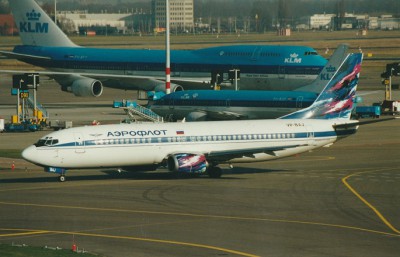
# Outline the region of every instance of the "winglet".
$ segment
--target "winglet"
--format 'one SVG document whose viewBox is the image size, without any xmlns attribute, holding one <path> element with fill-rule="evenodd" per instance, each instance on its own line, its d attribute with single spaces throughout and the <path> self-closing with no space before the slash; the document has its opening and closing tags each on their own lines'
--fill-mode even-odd
<svg viewBox="0 0 400 257">
<path fill-rule="evenodd" d="M 360 72 L 363 55 L 360 53 L 354 53 L 348 55 L 338 70 L 321 93 L 310 107 L 298 111 L 281 117 L 281 119 L 343 119 L 349 120 L 353 109 L 355 107 L 354 100 Z"/>
<path fill-rule="evenodd" d="M 34 0 L 10 0 L 9 4 L 14 17 L 15 22 L 18 28 L 21 40 L 23 45 L 40 46 L 65 46 L 67 47 L 76 46 L 62 31 L 46 13 Z"/>
<path fill-rule="evenodd" d="M 330 58 L 315 80 L 310 84 L 297 89 L 294 91 L 307 91 L 312 92 L 319 93 L 323 90 L 326 85 L 327 81 L 329 81 L 333 76 L 339 68 L 342 63 L 347 56 L 347 53 L 349 46 L 348 44 L 340 44 Z"/>
</svg>

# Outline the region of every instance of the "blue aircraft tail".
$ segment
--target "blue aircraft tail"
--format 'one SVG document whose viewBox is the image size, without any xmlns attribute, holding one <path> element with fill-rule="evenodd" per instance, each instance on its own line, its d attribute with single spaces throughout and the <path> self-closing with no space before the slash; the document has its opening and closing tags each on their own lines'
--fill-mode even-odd
<svg viewBox="0 0 400 257">
<path fill-rule="evenodd" d="M 74 47 L 76 46 L 63 32 L 46 13 L 34 0 L 10 0 L 9 3 L 15 22 L 18 28 L 20 37 L 23 45 L 40 46 L 61 46 Z"/>
<path fill-rule="evenodd" d="M 347 56 L 348 54 L 347 52 L 349 47 L 348 44 L 339 44 L 335 51 L 329 59 L 329 60 L 321 71 L 320 73 L 314 81 L 310 84 L 299 88 L 294 91 L 307 91 L 318 93 L 318 94 L 325 88 L 327 81 L 331 80 L 331 79 L 339 68 Z"/>
<path fill-rule="evenodd" d="M 360 72 L 363 55 L 360 53 L 354 53 L 348 55 L 332 78 L 327 84 L 324 89 L 311 106 L 293 113 L 281 117 L 281 119 L 346 119 L 346 120 L 350 119 L 351 113 L 355 105 L 354 100 Z"/>
</svg>

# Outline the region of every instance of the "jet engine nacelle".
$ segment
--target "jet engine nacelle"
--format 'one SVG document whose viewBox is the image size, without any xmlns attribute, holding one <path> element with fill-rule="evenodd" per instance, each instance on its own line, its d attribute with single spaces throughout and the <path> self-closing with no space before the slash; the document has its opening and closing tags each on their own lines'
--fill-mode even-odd
<svg viewBox="0 0 400 257">
<path fill-rule="evenodd" d="M 205 173 L 208 166 L 208 163 L 204 155 L 191 154 L 187 154 L 183 153 L 181 154 L 177 154 L 169 156 L 167 162 L 168 169 L 171 171 L 187 173 L 194 173 L 196 174 Z"/>
<path fill-rule="evenodd" d="M 186 121 L 203 121 L 207 120 L 207 113 L 200 111 L 193 111 L 195 112 L 191 112 L 185 117 L 186 119 Z"/>
<path fill-rule="evenodd" d="M 65 91 L 73 93 L 76 96 L 84 97 L 89 96 L 98 97 L 102 94 L 103 88 L 103 86 L 101 82 L 97 80 L 89 78 L 81 78 L 74 80 L 71 85 L 66 88 L 62 87 L 62 90 Z"/>
<path fill-rule="evenodd" d="M 173 92 L 182 91 L 185 89 L 181 86 L 176 84 L 171 83 L 170 86 L 170 91 Z M 165 92 L 165 84 L 160 84 L 156 86 L 154 90 L 156 92 Z"/>
</svg>

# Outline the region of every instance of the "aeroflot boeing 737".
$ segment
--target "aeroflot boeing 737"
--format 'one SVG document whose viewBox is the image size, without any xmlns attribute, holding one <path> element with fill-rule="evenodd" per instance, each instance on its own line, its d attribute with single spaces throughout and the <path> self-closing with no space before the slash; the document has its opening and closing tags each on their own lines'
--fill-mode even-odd
<svg viewBox="0 0 400 257">
<path fill-rule="evenodd" d="M 77 96 L 100 96 L 103 90 L 103 86 L 130 90 L 165 91 L 165 50 L 105 49 L 80 47 L 73 43 L 56 25 L 34 0 L 9 0 L 10 5 L 23 45 L 16 46 L 12 52 L 0 50 L 0 54 L 37 66 L 44 68 L 48 71 L 38 71 L 38 73 L 54 78 L 61 86 L 61 90 L 71 92 Z M 250 90 L 291 90 L 310 83 L 320 72 L 327 61 L 312 48 L 303 46 L 242 45 L 205 48 L 191 51 L 187 50 L 177 50 L 171 51 L 171 92 L 189 89 L 210 89 L 211 74 L 216 72 L 227 74 L 230 69 L 241 69 L 241 75 L 240 88 Z M 220 85 L 233 88 L 233 84 L 229 82 Z M 21 73 L 21 71 L 4 71 L 0 72 Z"/>
<path fill-rule="evenodd" d="M 222 172 L 217 165 L 221 163 L 237 163 L 265 161 L 290 156 L 332 144 L 338 139 L 355 133 L 358 127 L 358 121 L 351 121 L 350 117 L 354 104 L 353 102 L 361 66 L 362 54 L 349 54 L 345 61 L 322 92 L 311 106 L 278 119 L 272 120 L 226 121 L 183 123 L 151 123 L 104 125 L 72 128 L 54 132 L 42 138 L 35 144 L 25 149 L 22 154 L 23 158 L 31 162 L 44 167 L 46 171 L 60 174 L 60 180 L 65 181 L 65 173 L 67 169 L 96 168 L 113 167 L 127 169 L 147 169 L 165 166 L 171 171 L 196 174 L 208 173 L 211 177 L 220 177 Z"/>
</svg>

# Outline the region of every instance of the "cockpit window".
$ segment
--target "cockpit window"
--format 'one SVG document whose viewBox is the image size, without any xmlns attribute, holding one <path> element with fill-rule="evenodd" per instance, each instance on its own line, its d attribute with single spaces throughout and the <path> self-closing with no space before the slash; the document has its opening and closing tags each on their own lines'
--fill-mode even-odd
<svg viewBox="0 0 400 257">
<path fill-rule="evenodd" d="M 308 51 L 310 52 L 305 52 L 305 54 L 306 56 L 311 55 L 318 55 L 318 53 L 316 52 Z"/>
<path fill-rule="evenodd" d="M 51 146 L 56 144 L 60 141 L 58 139 L 54 139 L 51 137 L 46 137 L 42 139 L 39 139 L 37 143 L 33 144 L 37 147 L 47 146 Z"/>
</svg>

